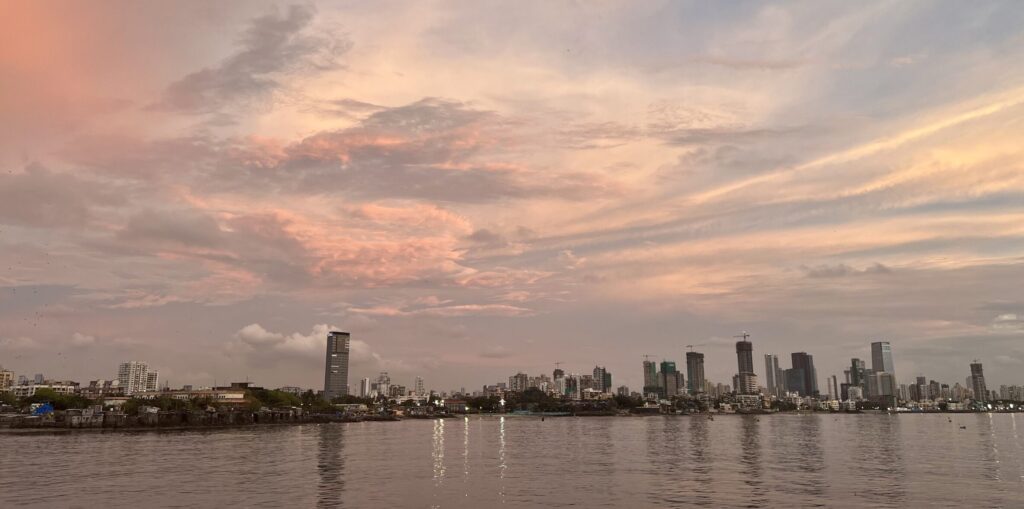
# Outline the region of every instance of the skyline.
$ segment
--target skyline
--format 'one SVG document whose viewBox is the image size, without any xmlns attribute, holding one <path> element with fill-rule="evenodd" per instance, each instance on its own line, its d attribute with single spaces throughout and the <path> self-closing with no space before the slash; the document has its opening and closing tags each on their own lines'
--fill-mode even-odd
<svg viewBox="0 0 1024 509">
<path fill-rule="evenodd" d="M 146 4 L 127 3 L 15 2 L 0 30 L 0 366 L 85 380 L 129 358 L 147 360 L 163 379 L 191 383 L 250 376 L 266 385 L 322 386 L 324 341 L 330 329 L 352 332 L 349 385 L 384 370 L 406 382 L 421 376 L 437 389 L 486 384 L 515 372 L 550 372 L 558 360 L 568 372 L 606 366 L 618 385 L 642 388 L 642 355 L 684 363 L 688 344 L 705 355 L 705 378 L 727 384 L 736 371 L 733 331 L 753 330 L 755 374 L 764 355 L 812 354 L 821 387 L 855 358 L 872 360 L 871 341 L 889 341 L 901 383 L 920 375 L 961 383 L 973 358 L 982 360 L 988 384 L 1012 383 L 1024 362 L 1024 128 L 1023 12 L 1016 3 L 803 5 L 649 3 L 474 5 L 382 2 L 371 6 L 253 2 Z"/>
</svg>

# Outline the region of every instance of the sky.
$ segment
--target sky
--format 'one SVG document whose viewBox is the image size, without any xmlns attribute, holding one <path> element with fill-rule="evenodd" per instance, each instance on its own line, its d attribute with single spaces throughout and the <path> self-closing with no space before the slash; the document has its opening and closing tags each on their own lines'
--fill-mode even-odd
<svg viewBox="0 0 1024 509">
<path fill-rule="evenodd" d="M 899 383 L 920 375 L 946 383 L 964 383 L 972 359 L 983 362 L 989 386 L 1024 383 L 1024 10 L 1018 2 L 442 2 L 10 2 L 0 22 L 0 365 L 17 373 L 83 381 L 114 378 L 120 361 L 145 360 L 172 386 L 249 380 L 261 385 L 322 388 L 326 331 L 352 332 L 351 386 L 384 370 L 400 385 L 420 376 L 434 390 L 477 389 L 517 373 L 588 372 L 606 365 L 616 384 L 640 389 L 644 356 L 683 364 L 688 345 L 705 354 L 708 379 L 728 384 L 736 370 L 735 335 L 750 332 L 757 372 L 763 376 L 763 354 L 811 353 L 822 385 L 856 358 L 870 359 L 870 341 L 890 341 Z"/>
</svg>

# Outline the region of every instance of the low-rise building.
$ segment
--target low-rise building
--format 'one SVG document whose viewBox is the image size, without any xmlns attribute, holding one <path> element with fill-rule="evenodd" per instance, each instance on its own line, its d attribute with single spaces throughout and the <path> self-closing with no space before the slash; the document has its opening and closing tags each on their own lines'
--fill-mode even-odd
<svg viewBox="0 0 1024 509">
<path fill-rule="evenodd" d="M 79 386 L 78 382 L 68 381 L 43 380 L 39 381 L 33 380 L 22 384 L 14 386 L 12 391 L 17 398 L 26 398 L 35 395 L 38 390 L 46 389 L 51 390 L 61 395 L 74 395 L 78 390 Z"/>
<path fill-rule="evenodd" d="M 209 400 L 209 401 L 222 404 L 245 404 L 245 390 L 234 388 L 206 388 L 208 389 L 186 390 L 174 390 L 146 391 L 133 394 L 133 397 L 141 399 L 155 399 L 161 397 L 169 397 L 175 399 L 186 401 L 197 399 Z"/>
<path fill-rule="evenodd" d="M 80 387 L 78 394 L 89 399 L 98 399 L 108 397 L 117 397 L 125 395 L 124 387 L 121 386 L 119 380 L 93 380 L 86 386 Z"/>
</svg>

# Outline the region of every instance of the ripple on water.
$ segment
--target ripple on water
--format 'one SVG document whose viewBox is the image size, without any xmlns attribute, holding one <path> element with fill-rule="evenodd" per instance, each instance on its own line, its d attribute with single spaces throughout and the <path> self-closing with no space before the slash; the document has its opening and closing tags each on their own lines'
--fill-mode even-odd
<svg viewBox="0 0 1024 509">
<path fill-rule="evenodd" d="M 659 416 L 628 418 L 548 418 L 477 416 L 463 419 L 262 427 L 207 431 L 0 434 L 0 506 L 209 507 L 214 506 L 289 507 L 462 507 L 471 506 L 552 507 L 720 507 L 827 506 L 831 507 L 1018 506 L 1024 490 L 1023 421 L 1013 414 L 892 415 L 832 415 L 722 416 L 713 421 L 701 417 Z"/>
</svg>

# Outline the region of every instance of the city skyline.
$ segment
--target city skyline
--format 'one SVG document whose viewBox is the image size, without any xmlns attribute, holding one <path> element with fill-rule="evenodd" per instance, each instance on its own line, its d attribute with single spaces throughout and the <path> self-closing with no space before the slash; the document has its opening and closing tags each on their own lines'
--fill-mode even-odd
<svg viewBox="0 0 1024 509">
<path fill-rule="evenodd" d="M 1013 383 L 1024 362 L 1024 215 L 1023 44 L 1024 12 L 1016 2 L 992 2 L 981 8 L 919 3 L 752 4 L 667 2 L 579 4 L 326 4 L 257 2 L 113 2 L 13 2 L 0 23 L 0 364 L 24 374 L 43 372 L 70 379 L 106 378 L 122 359 L 145 359 L 163 382 L 204 384 L 231 379 L 320 388 L 327 332 L 351 331 L 349 389 L 383 371 L 407 386 L 419 375 L 436 388 L 483 385 L 516 373 L 608 369 L 616 386 L 642 387 L 641 359 L 673 361 L 682 374 L 689 345 L 705 355 L 705 379 L 728 384 L 736 373 L 734 333 L 754 333 L 753 370 L 764 386 L 762 354 L 813 356 L 819 390 L 859 357 L 874 367 L 870 342 L 890 342 L 898 382 L 949 373 L 962 385 L 971 359 L 982 360 L 987 383 Z"/>
</svg>

